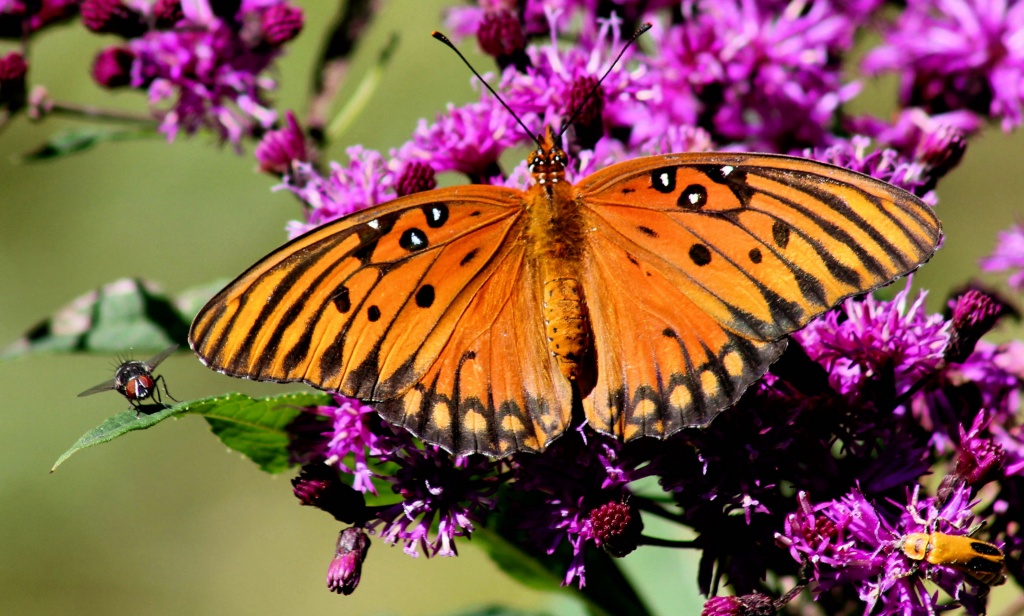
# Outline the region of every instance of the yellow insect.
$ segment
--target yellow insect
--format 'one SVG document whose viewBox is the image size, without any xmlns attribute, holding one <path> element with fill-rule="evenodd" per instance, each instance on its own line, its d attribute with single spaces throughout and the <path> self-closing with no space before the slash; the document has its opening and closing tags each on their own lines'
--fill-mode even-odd
<svg viewBox="0 0 1024 616">
<path fill-rule="evenodd" d="M 1005 558 L 1003 553 L 996 545 L 975 539 L 966 535 L 952 535 L 936 531 L 929 533 L 910 533 L 901 540 L 901 549 L 906 556 L 915 561 L 924 561 L 933 565 L 953 568 L 966 574 L 979 582 L 988 586 L 1000 585 L 1005 582 Z"/>
</svg>

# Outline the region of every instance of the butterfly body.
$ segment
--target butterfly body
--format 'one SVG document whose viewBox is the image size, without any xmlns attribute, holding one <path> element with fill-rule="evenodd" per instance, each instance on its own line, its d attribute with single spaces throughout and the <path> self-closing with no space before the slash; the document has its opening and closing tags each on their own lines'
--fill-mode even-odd
<svg viewBox="0 0 1024 616">
<path fill-rule="evenodd" d="M 225 288 L 196 316 L 189 339 L 203 362 L 227 374 L 262 380 L 297 381 L 373 402 L 383 417 L 452 452 L 496 455 L 541 450 L 569 426 L 575 396 L 592 428 L 621 438 L 664 437 L 685 427 L 705 425 L 761 376 L 785 348 L 785 336 L 846 297 L 871 290 L 913 270 L 930 257 L 942 233 L 930 208 L 911 194 L 860 174 L 812 161 L 762 154 L 691 153 L 646 157 L 612 165 L 573 184 L 565 181 L 566 158 L 549 129 L 528 161 L 536 183 L 525 191 L 489 185 L 451 187 L 406 196 L 320 227 L 274 251 Z"/>
<path fill-rule="evenodd" d="M 542 282 L 542 301 L 544 312 L 545 333 L 549 350 L 557 360 L 561 372 L 568 380 L 575 380 L 579 374 L 580 364 L 589 346 L 589 326 L 581 284 L 582 248 L 585 244 L 584 222 L 579 204 L 575 201 L 571 184 L 565 183 L 565 166 L 568 156 L 554 145 L 554 138 L 549 129 L 542 141 L 544 145 L 530 154 L 527 164 L 536 182 L 526 194 L 528 223 L 526 235 L 530 253 L 529 265 L 538 272 L 537 278 Z"/>
</svg>

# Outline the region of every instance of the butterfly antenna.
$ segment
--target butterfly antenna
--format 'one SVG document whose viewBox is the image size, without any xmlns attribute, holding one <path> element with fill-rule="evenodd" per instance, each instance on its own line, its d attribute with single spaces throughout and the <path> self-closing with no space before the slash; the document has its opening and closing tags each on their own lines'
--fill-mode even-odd
<svg viewBox="0 0 1024 616">
<path fill-rule="evenodd" d="M 569 127 L 598 90 L 603 82 L 618 63 L 628 48 L 642 35 L 652 28 L 652 24 L 648 22 L 641 25 L 632 35 L 603 75 L 583 99 L 559 132 L 558 136 L 561 137 Z"/>
<path fill-rule="evenodd" d="M 541 144 L 539 140 L 502 98 L 477 71 L 465 57 L 445 35 L 438 31 L 434 31 L 431 36 L 444 44 L 454 51 L 475 76 L 479 79 L 492 95 L 504 106 L 517 122 L 524 130 L 525 134 L 529 136 L 540 146 Z"/>
</svg>

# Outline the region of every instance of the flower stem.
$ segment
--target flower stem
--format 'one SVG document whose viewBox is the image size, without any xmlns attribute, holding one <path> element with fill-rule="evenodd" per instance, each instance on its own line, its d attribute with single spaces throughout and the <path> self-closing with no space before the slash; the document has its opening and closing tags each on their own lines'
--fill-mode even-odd
<svg viewBox="0 0 1024 616">
<path fill-rule="evenodd" d="M 53 101 L 48 106 L 47 112 L 64 114 L 73 117 L 94 120 L 117 122 L 129 122 L 140 123 L 159 127 L 159 121 L 150 114 L 142 114 L 123 110 L 109 109 L 87 105 Z"/>
</svg>

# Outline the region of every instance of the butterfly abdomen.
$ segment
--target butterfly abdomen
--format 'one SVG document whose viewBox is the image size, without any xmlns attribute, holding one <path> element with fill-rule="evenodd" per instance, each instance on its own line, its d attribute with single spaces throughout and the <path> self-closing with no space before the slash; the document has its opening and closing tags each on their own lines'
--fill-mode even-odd
<svg viewBox="0 0 1024 616">
<path fill-rule="evenodd" d="M 549 350 L 557 359 L 562 374 L 572 381 L 578 376 L 580 362 L 589 344 L 589 329 L 579 281 L 571 277 L 559 277 L 545 280 L 543 290 L 544 318 Z"/>
</svg>

